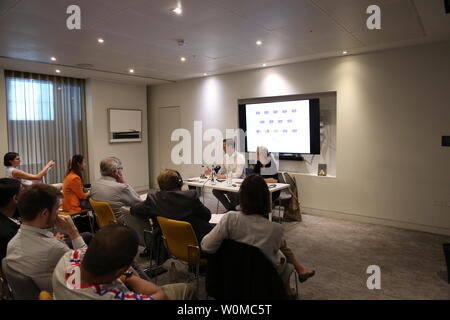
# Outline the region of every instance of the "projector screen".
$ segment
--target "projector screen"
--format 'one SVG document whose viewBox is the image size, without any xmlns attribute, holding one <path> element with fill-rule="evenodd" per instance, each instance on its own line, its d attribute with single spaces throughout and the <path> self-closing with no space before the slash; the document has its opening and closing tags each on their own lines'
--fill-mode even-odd
<svg viewBox="0 0 450 320">
<path fill-rule="evenodd" d="M 320 153 L 320 122 L 319 99 L 310 99 L 308 100 L 295 100 L 240 104 L 239 107 L 239 117 L 240 127 L 247 133 L 246 138 L 246 152 L 255 152 L 258 146 L 266 146 L 270 152 L 280 153 L 280 158 L 291 156 L 296 159 L 295 155 L 304 154 L 316 154 Z"/>
</svg>

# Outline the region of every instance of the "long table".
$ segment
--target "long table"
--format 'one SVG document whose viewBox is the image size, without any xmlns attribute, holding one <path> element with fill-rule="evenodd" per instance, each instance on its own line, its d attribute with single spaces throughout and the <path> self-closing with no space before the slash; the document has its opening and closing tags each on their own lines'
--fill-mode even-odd
<svg viewBox="0 0 450 320">
<path fill-rule="evenodd" d="M 243 179 L 232 179 L 231 184 L 230 184 L 224 179 L 217 180 L 216 182 L 212 182 L 211 179 L 197 177 L 189 179 L 182 180 L 186 185 L 199 188 L 206 188 L 236 193 L 239 192 L 240 186 L 242 183 Z M 287 189 L 291 186 L 289 184 L 277 183 L 268 183 L 269 192 L 271 193 L 285 189 Z M 272 208 L 272 198 L 270 195 L 270 208 Z M 272 220 L 272 213 L 269 214 L 269 219 Z"/>
</svg>

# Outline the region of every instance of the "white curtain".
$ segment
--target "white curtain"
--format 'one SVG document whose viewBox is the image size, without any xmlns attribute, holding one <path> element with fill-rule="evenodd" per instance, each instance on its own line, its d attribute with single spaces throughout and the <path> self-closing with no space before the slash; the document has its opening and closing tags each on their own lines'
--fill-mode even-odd
<svg viewBox="0 0 450 320">
<path fill-rule="evenodd" d="M 21 158 L 21 165 L 20 169 L 30 173 L 38 173 L 48 161 L 53 160 L 57 163 L 48 173 L 46 179 L 46 183 L 55 183 L 62 182 L 64 178 L 68 160 L 75 154 L 84 154 L 85 149 L 84 136 L 84 80 L 64 77 L 12 71 L 5 71 L 8 117 L 8 143 L 9 151 L 19 153 Z"/>
</svg>

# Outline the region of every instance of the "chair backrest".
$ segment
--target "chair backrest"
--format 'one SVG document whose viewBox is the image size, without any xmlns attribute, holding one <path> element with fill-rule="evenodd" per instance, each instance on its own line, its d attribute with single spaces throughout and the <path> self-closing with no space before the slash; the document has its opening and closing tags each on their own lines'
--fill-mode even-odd
<svg viewBox="0 0 450 320">
<path fill-rule="evenodd" d="M 117 223 L 117 220 L 113 211 L 109 203 L 105 202 L 96 201 L 89 197 L 89 201 L 91 205 L 96 216 L 97 221 L 99 228 L 101 228 L 108 225 Z"/>
<path fill-rule="evenodd" d="M 0 300 L 9 300 L 13 299 L 12 292 L 2 271 L 1 264 L 0 265 Z"/>
<path fill-rule="evenodd" d="M 15 300 L 37 300 L 39 296 L 40 290 L 37 286 L 32 279 L 15 271 L 8 266 L 4 258 L 2 261 L 2 271 L 12 291 L 13 296 Z"/>
<path fill-rule="evenodd" d="M 178 259 L 192 263 L 198 263 L 200 256 L 199 245 L 194 231 L 190 223 L 166 218 L 158 216 L 157 220 L 161 228 L 165 244 L 169 254 Z"/>
<path fill-rule="evenodd" d="M 270 260 L 257 247 L 227 239 L 222 242 L 219 249 L 213 255 L 207 255 L 207 261 L 208 265 L 206 279 L 206 288 L 208 295 L 217 299 L 234 299 L 238 300 L 247 299 L 256 299 L 260 300 L 269 299 L 287 299 L 287 292 L 280 276 Z"/>
<path fill-rule="evenodd" d="M 145 246 L 144 235 L 144 231 L 149 230 L 150 230 L 150 225 L 147 221 L 149 220 L 144 220 L 138 217 L 134 216 L 127 212 L 122 214 L 120 218 L 120 223 L 122 223 L 134 230 L 137 234 L 139 239 L 139 245 L 141 246 Z"/>
<path fill-rule="evenodd" d="M 287 172 L 278 172 L 278 181 L 281 183 L 285 183 L 290 185 L 291 187 L 296 186 L 296 182 L 293 179 L 291 175 Z"/>
</svg>

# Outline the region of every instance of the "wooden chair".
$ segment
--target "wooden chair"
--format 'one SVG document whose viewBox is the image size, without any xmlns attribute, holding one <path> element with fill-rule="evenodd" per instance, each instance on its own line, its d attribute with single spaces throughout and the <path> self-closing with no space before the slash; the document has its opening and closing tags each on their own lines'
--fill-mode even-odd
<svg viewBox="0 0 450 320">
<path fill-rule="evenodd" d="M 105 202 L 96 201 L 89 197 L 89 201 L 92 207 L 95 214 L 98 226 L 101 228 L 108 225 L 118 223 L 118 222 L 112 209 L 109 203 Z"/>
<path fill-rule="evenodd" d="M 157 220 L 162 231 L 165 246 L 170 256 L 179 260 L 186 262 L 191 266 L 195 266 L 195 272 L 197 291 L 199 293 L 199 269 L 200 265 L 204 265 L 207 263 L 206 259 L 200 258 L 200 248 L 194 231 L 190 223 L 183 221 L 174 220 L 158 216 Z"/>
</svg>

